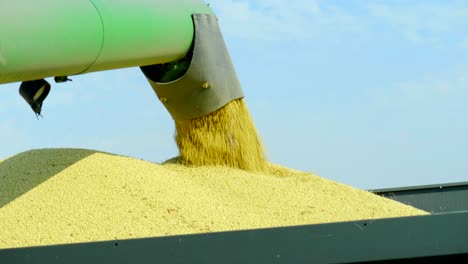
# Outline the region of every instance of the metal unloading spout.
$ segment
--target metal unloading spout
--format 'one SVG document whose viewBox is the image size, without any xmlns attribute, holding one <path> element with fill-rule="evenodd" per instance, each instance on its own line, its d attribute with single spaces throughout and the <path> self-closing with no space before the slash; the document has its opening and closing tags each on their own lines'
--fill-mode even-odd
<svg viewBox="0 0 468 264">
<path fill-rule="evenodd" d="M 203 116 L 217 110 L 228 103 L 244 96 L 233 65 L 219 27 L 216 16 L 208 14 L 193 14 L 195 35 L 194 41 L 190 50 L 185 57 L 175 62 L 162 65 L 153 65 L 140 67 L 160 100 L 175 120 L 186 120 Z"/>
</svg>

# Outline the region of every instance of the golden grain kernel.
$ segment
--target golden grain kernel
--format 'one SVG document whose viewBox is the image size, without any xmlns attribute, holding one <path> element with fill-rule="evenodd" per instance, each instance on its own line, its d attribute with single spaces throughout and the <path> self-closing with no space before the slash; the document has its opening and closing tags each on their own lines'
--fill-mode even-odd
<svg viewBox="0 0 468 264">
<path fill-rule="evenodd" d="M 84 149 L 40 149 L 18 154 L 0 163 L 0 248 L 6 248 L 161 236 L 260 228 L 347 221 L 427 214 L 423 211 L 352 187 L 310 174 L 266 163 L 262 172 L 249 171 L 221 166 L 186 166 L 179 163 L 177 158 L 167 161 L 162 165 L 131 158 Z"/>
<path fill-rule="evenodd" d="M 229 103 L 220 109 L 207 115 L 191 120 L 176 120 L 176 141 L 180 152 L 181 160 L 184 164 L 193 165 L 216 165 L 232 167 L 252 171 L 264 171 L 266 162 L 264 149 L 247 107 L 243 99 L 238 99 Z"/>
</svg>

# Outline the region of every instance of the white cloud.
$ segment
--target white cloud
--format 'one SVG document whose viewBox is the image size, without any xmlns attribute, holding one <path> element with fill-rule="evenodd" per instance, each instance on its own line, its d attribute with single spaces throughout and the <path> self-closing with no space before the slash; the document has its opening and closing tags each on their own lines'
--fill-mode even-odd
<svg viewBox="0 0 468 264">
<path fill-rule="evenodd" d="M 375 106 L 379 108 L 412 108 L 416 106 L 421 107 L 437 107 L 440 105 L 448 106 L 461 105 L 465 105 L 466 100 L 468 100 L 468 71 L 468 65 L 448 69 L 444 72 L 438 72 L 427 74 L 420 78 L 397 83 L 378 88 L 372 90 L 370 95 Z"/>
<path fill-rule="evenodd" d="M 211 5 L 220 19 L 220 23 L 224 33 L 251 40 L 287 40 L 308 39 L 320 36 L 323 34 L 359 31 L 362 27 L 360 19 L 344 12 L 336 7 L 327 7 L 319 5 L 318 1 L 314 0 L 270 0 L 266 1 L 254 0 L 212 0 Z"/>
<path fill-rule="evenodd" d="M 459 42 L 459 47 L 463 49 L 467 49 L 468 51 L 468 37 L 464 39 Z"/>
<path fill-rule="evenodd" d="M 415 43 L 422 43 L 426 41 L 433 41 L 443 37 L 444 34 L 451 34 L 455 35 L 465 33 L 468 26 L 468 5 L 462 1 L 442 1 L 435 3 L 425 2 L 421 1 L 414 4 L 416 2 L 408 2 L 398 5 L 392 5 L 388 2 L 377 3 L 373 2 L 368 5 L 368 12 L 375 21 L 389 25 L 402 34 L 409 40 Z"/>
<path fill-rule="evenodd" d="M 346 33 L 365 35 L 373 30 L 378 30 L 375 26 L 390 26 L 390 29 L 398 32 L 412 43 L 423 43 L 427 41 L 437 43 L 447 34 L 463 39 L 463 32 L 467 33 L 468 23 L 468 5 L 464 1 L 416 2 L 374 1 L 369 1 L 367 5 L 359 1 L 347 1 L 346 5 L 339 5 L 330 1 L 308 0 L 212 0 L 209 2 L 220 19 L 221 26 L 225 34 L 255 41 L 262 40 L 270 41 L 310 39 L 327 36 L 333 36 L 337 38 L 346 38 Z"/>
</svg>

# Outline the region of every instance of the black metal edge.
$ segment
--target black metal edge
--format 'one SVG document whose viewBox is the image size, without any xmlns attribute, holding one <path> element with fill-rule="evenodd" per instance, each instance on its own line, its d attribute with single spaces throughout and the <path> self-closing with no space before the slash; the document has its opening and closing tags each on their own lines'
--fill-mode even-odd
<svg viewBox="0 0 468 264">
<path fill-rule="evenodd" d="M 253 263 L 257 264 L 268 263 L 344 263 L 437 257 L 468 254 L 468 211 L 460 212 L 411 217 L 391 218 L 361 221 L 288 227 L 190 235 L 155 238 L 99 242 L 79 244 L 0 250 L 0 263 L 18 264 L 23 263 L 150 263 L 158 262 L 163 263 Z"/>
<path fill-rule="evenodd" d="M 407 263 L 416 264 L 436 264 L 459 263 L 468 263 L 468 254 L 457 254 L 453 255 L 434 256 L 428 257 L 422 257 L 402 259 L 396 259 L 379 261 L 361 262 L 357 262 L 360 263 L 384 264 L 398 264 L 402 263 L 409 264 Z"/>
<path fill-rule="evenodd" d="M 396 193 L 408 191 L 426 190 L 430 189 L 431 190 L 437 190 L 454 187 L 464 187 L 468 188 L 468 182 L 457 182 L 453 183 L 446 183 L 440 184 L 422 185 L 414 186 L 396 187 L 392 188 L 372 189 L 367 191 L 378 194 L 381 193 Z"/>
<path fill-rule="evenodd" d="M 459 182 L 461 183 L 456 183 L 410 187 L 375 190 L 370 190 L 375 194 L 407 204 L 432 213 L 451 212 L 468 210 L 468 182 Z"/>
</svg>

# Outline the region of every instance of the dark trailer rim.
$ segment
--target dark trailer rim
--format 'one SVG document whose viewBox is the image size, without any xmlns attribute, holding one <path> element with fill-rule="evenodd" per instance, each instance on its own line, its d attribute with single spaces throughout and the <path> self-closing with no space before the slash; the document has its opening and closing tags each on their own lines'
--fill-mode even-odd
<svg viewBox="0 0 468 264">
<path fill-rule="evenodd" d="M 468 260 L 468 198 L 459 203 L 459 198 L 468 197 L 468 183 L 451 184 L 398 188 L 373 191 L 374 193 L 433 212 L 433 215 L 378 219 L 348 222 L 240 231 L 177 236 L 88 243 L 0 250 L 0 263 L 162 263 L 253 263 L 257 264 L 268 263 L 360 263 L 364 262 L 385 263 L 447 263 L 456 261 Z"/>
</svg>

